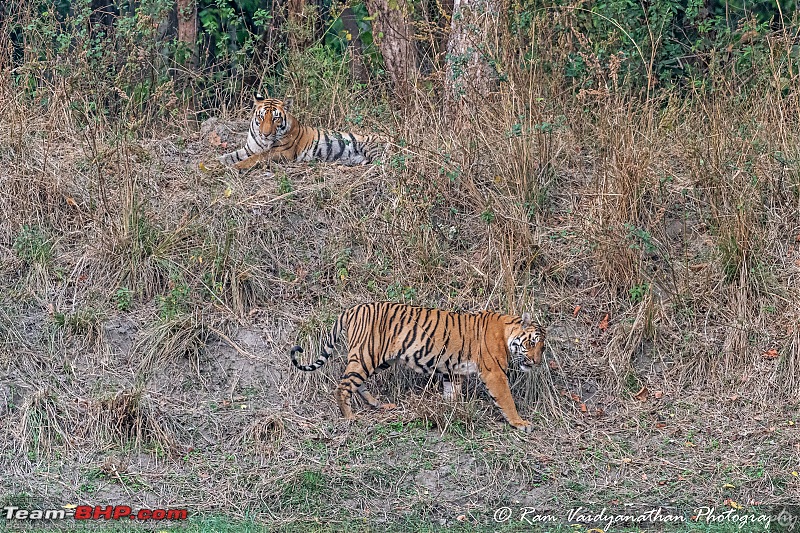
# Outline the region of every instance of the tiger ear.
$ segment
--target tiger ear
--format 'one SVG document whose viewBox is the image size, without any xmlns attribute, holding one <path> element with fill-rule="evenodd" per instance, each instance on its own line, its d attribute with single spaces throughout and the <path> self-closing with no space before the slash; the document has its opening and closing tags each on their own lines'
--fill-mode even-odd
<svg viewBox="0 0 800 533">
<path fill-rule="evenodd" d="M 266 97 L 259 92 L 256 92 L 254 95 L 254 99 L 256 103 L 260 102 L 266 99 Z"/>
<path fill-rule="evenodd" d="M 530 314 L 526 312 L 522 314 L 522 326 L 523 328 L 527 328 L 532 325 L 532 318 Z"/>
<path fill-rule="evenodd" d="M 284 98 L 283 103 L 284 110 L 289 111 L 291 110 L 294 101 L 294 97 L 288 97 Z"/>
</svg>

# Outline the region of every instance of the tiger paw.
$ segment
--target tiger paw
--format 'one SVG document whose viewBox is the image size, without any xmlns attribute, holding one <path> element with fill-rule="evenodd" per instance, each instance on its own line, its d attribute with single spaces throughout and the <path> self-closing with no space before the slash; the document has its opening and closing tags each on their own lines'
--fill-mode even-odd
<svg viewBox="0 0 800 533">
<path fill-rule="evenodd" d="M 528 421 L 523 420 L 520 422 L 512 425 L 516 428 L 521 431 L 526 433 L 530 433 L 533 431 L 534 427 L 532 423 Z"/>
</svg>

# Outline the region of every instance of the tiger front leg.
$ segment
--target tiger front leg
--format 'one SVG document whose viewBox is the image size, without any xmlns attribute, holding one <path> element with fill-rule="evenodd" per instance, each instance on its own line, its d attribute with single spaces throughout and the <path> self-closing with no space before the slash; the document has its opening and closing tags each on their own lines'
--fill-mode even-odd
<svg viewBox="0 0 800 533">
<path fill-rule="evenodd" d="M 533 431 L 533 425 L 520 417 L 516 408 L 511 392 L 507 377 L 502 371 L 497 371 L 480 376 L 482 380 L 485 384 L 496 405 L 500 408 L 506 420 L 515 428 L 525 432 L 529 432 Z"/>
<path fill-rule="evenodd" d="M 246 159 L 235 164 L 234 167 L 240 170 L 246 170 L 251 168 L 261 161 L 266 159 L 265 152 L 260 152 L 250 156 Z"/>
</svg>

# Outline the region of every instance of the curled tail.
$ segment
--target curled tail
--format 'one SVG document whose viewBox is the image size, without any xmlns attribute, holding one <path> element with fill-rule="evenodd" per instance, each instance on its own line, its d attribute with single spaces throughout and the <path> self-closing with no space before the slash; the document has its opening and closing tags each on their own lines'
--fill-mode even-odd
<svg viewBox="0 0 800 533">
<path fill-rule="evenodd" d="M 332 354 L 337 340 L 343 328 L 344 318 L 344 312 L 337 320 L 327 337 L 321 342 L 320 357 L 313 363 L 308 365 L 304 365 L 298 362 L 296 354 L 305 352 L 301 346 L 295 346 L 290 350 L 290 355 L 293 365 L 300 370 L 305 371 L 313 371 L 325 365 L 328 359 Z"/>
</svg>

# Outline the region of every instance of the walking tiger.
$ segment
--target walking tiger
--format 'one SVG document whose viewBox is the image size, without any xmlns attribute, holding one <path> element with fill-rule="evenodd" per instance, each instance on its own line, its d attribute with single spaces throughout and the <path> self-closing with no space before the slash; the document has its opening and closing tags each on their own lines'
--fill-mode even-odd
<svg viewBox="0 0 800 533">
<path fill-rule="evenodd" d="M 255 94 L 255 107 L 249 128 L 248 136 L 244 147 L 219 157 L 223 165 L 234 166 L 238 169 L 249 169 L 262 160 L 299 162 L 317 160 L 331 162 L 338 162 L 345 165 L 366 165 L 380 156 L 385 149 L 385 145 L 372 136 L 362 136 L 351 133 L 344 133 L 302 125 L 290 112 L 293 101 L 290 97 L 283 100 L 265 97 Z"/>
<path fill-rule="evenodd" d="M 314 364 L 302 365 L 295 354 L 304 352 L 301 346 L 293 347 L 290 354 L 293 365 L 303 371 L 313 371 L 323 366 L 331 355 L 340 332 L 346 331 L 348 343 L 347 365 L 335 393 L 337 403 L 344 419 L 354 419 L 351 404 L 352 395 L 356 392 L 371 406 L 377 408 L 393 408 L 393 404 L 381 404 L 366 390 L 364 383 L 376 370 L 385 369 L 398 360 L 419 373 L 443 375 L 445 396 L 453 397 L 454 387 L 459 387 L 462 376 L 477 373 L 507 421 L 514 427 L 526 432 L 532 431 L 532 424 L 520 417 L 512 397 L 506 373 L 511 363 L 525 371 L 542 362 L 546 330 L 532 323 L 529 313 L 519 317 L 488 311 L 476 313 L 460 313 L 387 302 L 356 305 L 340 314 L 331 331 L 321 344 L 321 352 Z"/>
</svg>

